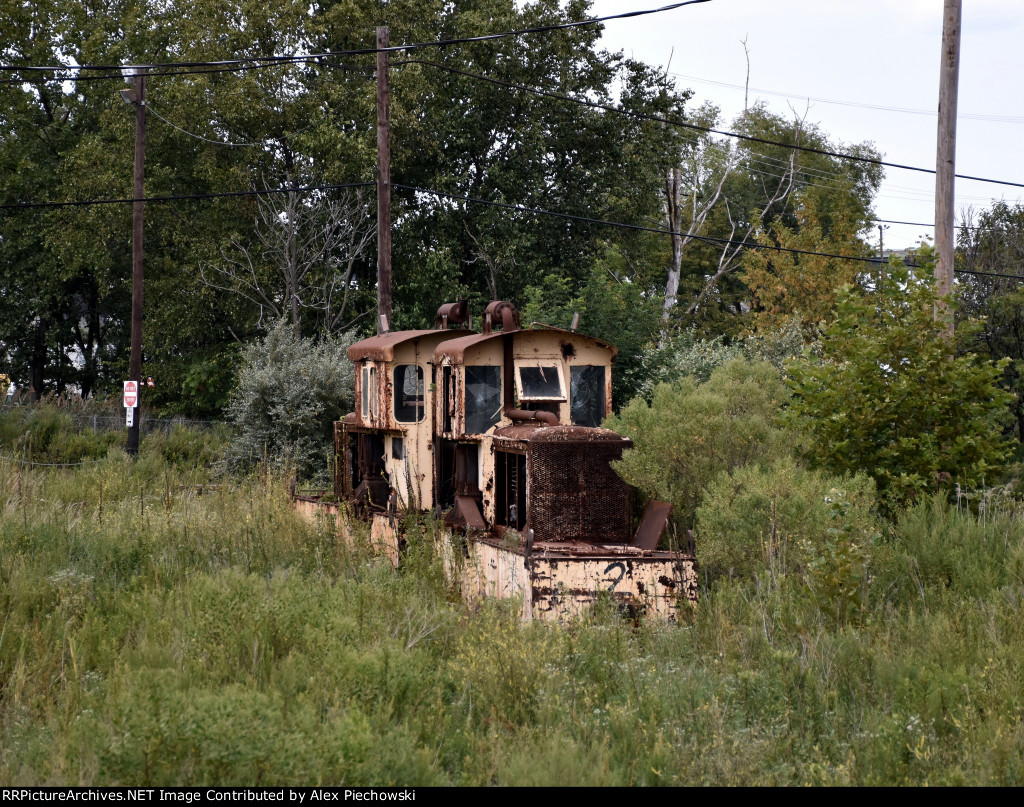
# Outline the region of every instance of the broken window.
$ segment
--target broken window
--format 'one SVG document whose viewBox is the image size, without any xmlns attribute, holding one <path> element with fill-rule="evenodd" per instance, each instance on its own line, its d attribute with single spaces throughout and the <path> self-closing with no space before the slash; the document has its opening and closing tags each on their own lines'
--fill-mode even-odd
<svg viewBox="0 0 1024 807">
<path fill-rule="evenodd" d="M 570 398 L 571 422 L 575 425 L 589 427 L 599 427 L 606 414 L 606 379 L 604 366 L 573 365 L 570 369 Z"/>
<path fill-rule="evenodd" d="M 424 418 L 424 378 L 422 368 L 417 365 L 397 365 L 394 371 L 393 395 L 394 399 L 394 414 L 396 421 L 405 423 L 418 422 Z"/>
<path fill-rule="evenodd" d="M 530 366 L 521 365 L 517 366 L 518 392 L 520 400 L 564 400 L 564 395 L 560 368 L 557 364 Z"/>
<path fill-rule="evenodd" d="M 526 525 L 526 459 L 525 455 L 502 451 L 495 451 L 495 489 L 496 524 L 520 530 Z"/>
<path fill-rule="evenodd" d="M 465 366 L 465 434 L 482 434 L 497 423 L 501 417 L 502 403 L 501 378 L 501 368 L 494 366 Z"/>
<path fill-rule="evenodd" d="M 452 430 L 452 367 L 446 364 L 443 368 L 442 399 L 442 431 L 449 434 Z"/>
<path fill-rule="evenodd" d="M 362 372 L 362 381 L 361 412 L 363 419 L 370 419 L 376 417 L 377 411 L 377 400 L 376 367 L 369 365 L 364 365 Z"/>
</svg>

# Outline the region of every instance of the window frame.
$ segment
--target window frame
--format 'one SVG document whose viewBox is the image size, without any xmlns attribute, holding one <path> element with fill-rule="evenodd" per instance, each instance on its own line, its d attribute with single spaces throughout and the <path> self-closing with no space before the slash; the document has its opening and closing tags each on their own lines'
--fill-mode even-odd
<svg viewBox="0 0 1024 807">
<path fill-rule="evenodd" d="M 519 401 L 558 402 L 563 403 L 567 401 L 567 391 L 562 362 L 556 359 L 534 359 L 530 360 L 518 360 L 514 362 L 514 380 L 517 396 Z M 542 368 L 546 371 L 549 367 L 557 372 L 560 396 L 545 395 L 541 396 L 525 394 L 521 372 L 523 368 Z"/>
<path fill-rule="evenodd" d="M 403 363 L 394 365 L 392 373 L 392 412 L 395 422 L 405 424 L 415 424 L 420 423 L 426 418 L 426 405 L 427 401 L 425 379 L 426 375 L 422 366 L 416 363 Z M 400 396 L 398 374 L 400 368 L 416 368 L 416 382 L 419 400 L 415 407 L 417 415 L 414 419 L 404 419 L 399 416 L 399 402 Z"/>
</svg>

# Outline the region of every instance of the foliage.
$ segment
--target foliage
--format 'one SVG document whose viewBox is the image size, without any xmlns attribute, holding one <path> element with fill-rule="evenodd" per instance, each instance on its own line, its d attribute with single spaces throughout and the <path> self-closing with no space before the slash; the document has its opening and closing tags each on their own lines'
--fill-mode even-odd
<svg viewBox="0 0 1024 807">
<path fill-rule="evenodd" d="M 228 458 L 235 467 L 249 467 L 264 460 L 280 468 L 290 463 L 300 478 L 323 481 L 333 449 L 333 424 L 353 408 L 354 382 L 352 365 L 347 356 L 347 349 L 354 340 L 352 333 L 319 341 L 296 337 L 287 320 L 280 320 L 265 337 L 244 350 L 238 383 L 227 411 L 239 431 L 229 450 Z"/>
<path fill-rule="evenodd" d="M 921 252 L 922 268 L 913 273 L 896 262 L 870 277 L 869 289 L 846 288 L 837 300 L 837 319 L 823 332 L 820 361 L 809 356 L 788 365 L 795 398 L 792 405 L 793 423 L 808 430 L 812 459 L 833 473 L 865 473 L 875 480 L 880 494 L 890 506 L 911 501 L 926 491 L 976 487 L 999 480 L 1008 452 L 1001 430 L 1009 397 L 997 384 L 1007 361 L 993 363 L 968 355 L 949 356 L 953 346 L 944 337 L 944 324 L 933 317 L 936 298 L 928 253 Z"/>
<path fill-rule="evenodd" d="M 852 226 L 846 230 L 853 235 L 870 215 L 870 204 L 881 180 L 880 166 L 789 150 L 784 147 L 746 140 L 726 146 L 732 151 L 731 170 L 722 185 L 721 198 L 704 220 L 702 235 L 720 239 L 720 243 L 695 241 L 685 245 L 679 287 L 680 308 L 668 324 L 696 328 L 700 333 L 733 335 L 743 330 L 752 295 L 742 276 L 743 260 L 751 251 L 736 246 L 754 241 L 756 237 L 767 238 L 772 231 L 784 232 L 816 251 L 829 251 L 817 240 L 830 238 L 830 227 L 815 233 L 815 221 L 807 221 L 811 231 L 804 235 L 799 213 L 811 201 L 819 213 L 818 224 L 847 217 Z M 763 104 L 756 104 L 747 109 L 726 128 L 764 140 L 880 159 L 879 153 L 871 144 L 836 144 L 820 128 L 801 119 L 787 119 L 768 110 Z M 693 201 L 721 180 L 717 176 L 708 183 L 692 184 L 687 193 Z M 845 249 L 861 250 L 860 243 L 838 243 L 838 231 L 830 245 Z M 724 128 L 715 122 L 712 128 Z"/>
<path fill-rule="evenodd" d="M 722 472 L 751 463 L 768 462 L 789 452 L 790 433 L 776 422 L 788 393 L 776 369 L 767 364 L 734 359 L 714 370 L 704 384 L 687 377 L 672 384 L 658 384 L 649 403 L 637 397 L 604 425 L 633 440 L 633 445 L 614 466 L 622 478 L 650 498 L 669 501 L 675 504 L 674 516 L 684 527 L 692 526 L 696 510 L 708 485 Z"/>
<path fill-rule="evenodd" d="M 751 580 L 759 576 L 764 583 L 779 586 L 788 577 L 796 578 L 806 587 L 819 608 L 841 621 L 856 613 L 864 603 L 862 584 L 866 582 L 866 566 L 869 546 L 877 535 L 877 523 L 871 511 L 874 504 L 874 484 L 864 475 L 851 478 L 837 478 L 798 467 L 792 458 L 783 458 L 769 465 L 747 465 L 722 474 L 712 483 L 696 514 L 698 559 L 707 585 L 724 576 Z"/>
<path fill-rule="evenodd" d="M 0 451 L 9 456 L 15 456 L 27 462 L 58 463 L 74 463 L 104 457 L 112 446 L 123 446 L 126 438 L 125 430 L 97 432 L 78 426 L 67 408 L 50 401 L 45 401 L 36 405 L 28 406 L 4 407 L 0 412 Z"/>
<path fill-rule="evenodd" d="M 22 492 L 0 499 L 0 777 L 7 786 L 261 784 L 442 785 L 1015 785 L 1024 777 L 1024 734 L 1019 721 L 1024 673 L 1024 530 L 1019 503 L 1007 501 L 978 518 L 940 501 L 924 501 L 902 516 L 889 539 L 871 546 L 871 584 L 859 618 L 837 626 L 803 590 L 725 577 L 705 592 L 690 624 L 633 624 L 607 610 L 567 626 L 521 622 L 515 608 L 493 600 L 471 608 L 452 600 L 439 572 L 430 522 L 413 531 L 402 570 L 340 541 L 332 524 L 307 525 L 290 510 L 284 479 L 244 478 L 199 494 L 200 470 L 169 467 L 156 455 L 148 465 L 113 452 L 104 462 L 71 470 L 25 470 L 0 459 L 0 489 Z"/>
<path fill-rule="evenodd" d="M 673 258 L 675 242 L 660 234 L 588 222 L 598 217 L 644 228 L 665 218 L 665 178 L 675 169 L 679 178 L 679 211 L 712 204 L 696 229 L 713 238 L 740 238 L 777 220 L 797 227 L 789 200 L 766 201 L 782 175 L 792 174 L 793 188 L 836 181 L 865 210 L 877 185 L 877 168 L 809 154 L 790 167 L 790 149 L 725 139 L 502 86 L 463 73 L 501 79 L 635 112 L 724 127 L 713 104 L 690 109 L 691 94 L 660 70 L 600 48 L 600 26 L 583 26 L 536 36 L 473 42 L 424 60 L 396 60 L 391 72 L 394 328 L 429 325 L 439 303 L 465 298 L 476 313 L 493 297 L 529 306 L 534 289 L 546 318 L 577 299 L 589 302 L 583 323 L 613 319 L 622 354 L 616 398 L 641 381 L 635 356 L 658 335 L 647 313 L 664 299 L 669 271 L 677 274 L 679 303 L 667 329 L 694 325 L 704 335 L 741 333 L 750 294 L 736 273 L 738 251 L 718 278 L 719 246 L 695 240 Z M 156 380 L 143 402 L 167 414 L 217 418 L 223 410 L 239 347 L 264 333 L 266 313 L 287 311 L 306 337 L 353 327 L 371 331 L 375 320 L 375 258 L 365 218 L 348 205 L 341 239 L 329 237 L 330 208 L 346 207 L 347 192 L 337 188 L 298 195 L 288 189 L 372 181 L 374 160 L 374 57 L 368 53 L 325 62 L 280 64 L 253 70 L 155 75 L 147 83 L 146 196 L 201 196 L 145 207 L 145 374 Z M 360 49 L 373 45 L 375 26 L 389 24 L 393 43 L 427 41 L 580 20 L 593 13 L 590 2 L 487 0 L 368 3 L 237 0 L 229 8 L 213 0 L 114 2 L 89 6 L 43 0 L 0 6 L 1 54 L 6 64 L 148 64 Z M 1 364 L 20 388 L 100 394 L 116 390 L 127 369 L 132 218 L 127 204 L 10 211 L 0 223 Z M 0 204 L 124 198 L 130 185 L 134 117 L 109 82 L 65 82 L 62 74 L 15 76 L 0 92 Z M 840 148 L 815 127 L 782 118 L 758 105 L 734 123 L 744 133 L 785 143 Z M 468 201 L 461 197 L 570 214 L 569 220 Z M 605 317 L 595 266 L 615 275 Z M 624 325 L 615 310 L 622 302 L 641 313 Z M 310 234 L 313 249 L 292 249 Z"/>
<path fill-rule="evenodd" d="M 644 346 L 657 324 L 657 300 L 644 295 L 642 289 L 622 276 L 622 260 L 620 254 L 610 251 L 592 269 L 585 285 L 574 294 L 570 280 L 560 275 L 552 274 L 546 276 L 541 285 L 526 288 L 522 319 L 525 324 L 536 321 L 562 328 L 570 328 L 575 312 L 580 314 L 579 331 L 610 343 L 617 348 L 613 377 L 612 398 L 617 408 L 637 394 L 644 372 L 641 362 Z"/>
<path fill-rule="evenodd" d="M 809 188 L 794 195 L 795 227 L 777 219 L 754 240 L 764 248 L 748 250 L 743 257 L 742 279 L 751 292 L 753 328 L 756 332 L 782 329 L 792 319 L 812 334 L 823 320 L 831 320 L 838 290 L 855 282 L 862 268 L 861 261 L 792 252 L 775 251 L 772 247 L 856 258 L 868 256 L 867 246 L 857 235 L 865 226 L 866 209 L 852 190 L 852 182 L 850 187 Z"/>
<path fill-rule="evenodd" d="M 649 401 L 655 387 L 658 383 L 671 383 L 688 376 L 701 383 L 707 380 L 713 370 L 731 360 L 743 357 L 753 362 L 766 361 L 782 372 L 785 362 L 802 353 L 805 347 L 805 335 L 797 322 L 790 322 L 777 331 L 753 334 L 728 340 L 723 336 L 702 339 L 694 327 L 683 331 L 657 345 L 649 344 L 640 356 L 639 383 L 634 392 Z"/>
<path fill-rule="evenodd" d="M 957 277 L 961 296 L 960 316 L 978 318 L 981 326 L 978 333 L 978 350 L 984 350 L 992 360 L 1011 359 L 1005 368 L 1002 385 L 1015 396 L 1011 405 L 1019 450 L 1024 444 L 1024 298 L 1020 278 L 1024 278 L 1024 204 L 1010 205 L 1002 201 L 994 201 L 991 208 L 976 215 L 970 210 L 964 215 L 964 226 L 958 229 L 957 270 L 968 270 Z M 1005 277 L 970 274 L 966 272 L 996 273 Z"/>
<path fill-rule="evenodd" d="M 224 428 L 199 430 L 178 424 L 171 427 L 169 432 L 155 431 L 145 435 L 140 446 L 140 455 L 144 458 L 151 454 L 158 455 L 168 466 L 184 468 L 202 468 L 211 467 L 222 460 L 229 441 L 229 436 Z"/>
</svg>

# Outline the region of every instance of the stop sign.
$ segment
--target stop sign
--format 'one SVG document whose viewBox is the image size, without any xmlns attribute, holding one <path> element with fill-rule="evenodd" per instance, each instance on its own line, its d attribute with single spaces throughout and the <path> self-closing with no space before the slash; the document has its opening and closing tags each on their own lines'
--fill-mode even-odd
<svg viewBox="0 0 1024 807">
<path fill-rule="evenodd" d="M 123 403 L 126 408 L 133 408 L 137 406 L 138 402 L 138 381 L 124 381 L 124 399 Z"/>
</svg>

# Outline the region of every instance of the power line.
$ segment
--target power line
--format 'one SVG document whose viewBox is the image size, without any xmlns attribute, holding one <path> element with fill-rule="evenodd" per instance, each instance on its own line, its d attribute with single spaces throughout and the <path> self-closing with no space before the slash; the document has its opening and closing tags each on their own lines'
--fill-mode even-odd
<svg viewBox="0 0 1024 807">
<path fill-rule="evenodd" d="M 16 71 L 47 72 L 73 70 L 106 71 L 143 68 L 160 69 L 179 67 L 224 67 L 253 64 L 259 66 L 294 63 L 341 56 L 369 55 L 384 52 L 395 52 L 489 41 L 516 36 L 576 28 L 613 20 L 631 18 L 666 12 L 690 5 L 704 3 L 711 0 L 686 0 L 653 9 L 639 10 L 569 22 L 552 24 L 503 32 L 428 42 L 412 43 L 379 48 L 365 48 L 286 56 L 246 57 L 225 60 L 166 63 L 157 63 L 146 65 L 116 65 L 106 64 L 31 66 L 0 65 L 0 71 Z"/>
<path fill-rule="evenodd" d="M 190 132 L 177 125 L 165 118 L 154 108 L 152 104 L 148 104 L 148 109 L 152 114 L 160 120 L 174 129 L 185 135 L 211 144 L 235 147 L 252 147 L 264 145 L 264 142 L 241 143 L 211 139 L 201 135 Z"/>
<path fill-rule="evenodd" d="M 549 216 L 567 220 L 663 235 L 680 235 L 698 241 L 720 245 L 743 246 L 747 248 L 876 264 L 885 263 L 882 259 L 875 257 L 860 257 L 782 247 L 757 243 L 689 234 L 681 232 L 554 211 L 541 208 L 505 203 L 393 182 L 393 187 L 461 201 L 515 211 Z M 354 182 L 311 186 L 301 186 L 271 189 L 148 197 L 139 199 L 125 198 L 56 202 L 11 204 L 0 205 L 0 210 L 53 208 L 132 203 L 136 201 L 157 202 L 195 201 L 222 198 L 254 196 L 293 192 L 299 193 L 375 186 L 376 182 Z M 959 269 L 957 273 L 1024 280 L 1024 276 Z M 916 264 L 904 264 L 911 268 L 921 268 Z"/>
<path fill-rule="evenodd" d="M 879 258 L 859 257 L 768 245 L 752 242 L 695 235 L 689 233 L 601 219 L 591 217 L 548 210 L 541 208 L 492 201 L 470 196 L 406 185 L 399 183 L 393 183 L 393 187 L 429 194 L 440 197 L 521 212 L 551 216 L 568 220 L 664 235 L 677 235 L 704 242 L 718 245 L 737 246 L 781 252 L 871 263 L 880 263 Z"/>
<path fill-rule="evenodd" d="M 750 242 L 693 235 L 682 232 L 606 220 L 538 208 L 491 201 L 473 197 L 401 184 L 393 182 L 393 187 L 424 193 L 447 198 L 522 212 L 535 213 L 569 220 L 665 235 L 680 235 L 695 240 L 723 245 L 744 246 L 748 248 L 803 255 L 854 261 L 878 265 L 887 263 L 887 260 L 876 257 L 859 257 L 761 244 L 757 242 Z M 988 276 L 1015 279 L 1024 281 L 1024 276 L 960 269 L 958 273 L 980 276 Z M 909 268 L 922 268 L 919 264 L 903 262 Z"/>
<path fill-rule="evenodd" d="M 293 62 L 280 62 L 282 63 L 248 65 L 220 68 L 183 70 L 167 70 L 150 72 L 146 74 L 147 79 L 155 77 L 174 77 L 179 76 L 236 73 L 278 66 L 289 66 Z M 119 73 L 114 75 L 72 76 L 55 77 L 51 79 L 0 79 L 0 85 L 21 85 L 40 86 L 48 82 L 61 83 L 71 83 L 105 81 L 115 80 L 124 82 L 124 76 Z M 376 69 L 369 66 L 346 64 L 335 64 L 334 68 L 346 71 L 361 72 L 372 74 Z M 60 69 L 64 70 L 73 69 L 73 65 Z M 5 68 L 1 65 L 0 70 Z"/>
<path fill-rule="evenodd" d="M 0 210 L 11 210 L 49 208 L 80 207 L 96 205 L 126 204 L 138 201 L 155 203 L 266 195 L 294 192 L 298 193 L 368 187 L 374 186 L 376 182 L 353 182 L 311 186 L 300 186 L 258 190 L 188 194 L 134 198 L 121 198 L 55 202 L 44 202 L 9 204 L 0 205 Z"/>
<path fill-rule="evenodd" d="M 800 94 L 789 93 L 761 88 L 753 87 L 697 77 L 670 71 L 669 75 L 692 81 L 741 90 L 748 89 L 755 92 L 787 98 L 798 99 L 830 104 L 935 117 L 938 112 L 934 109 L 930 110 L 872 104 L 831 99 Z M 1018 116 L 959 113 L 957 118 L 1006 123 L 1024 123 L 1024 117 Z"/>
<path fill-rule="evenodd" d="M 633 111 L 610 105 L 518 84 L 424 60 L 410 59 L 392 63 L 396 65 L 411 64 L 423 64 L 448 72 L 505 87 L 531 93 L 540 96 L 602 110 L 642 120 L 646 120 L 757 143 L 863 163 L 935 175 L 935 169 L 890 162 L 873 158 L 835 152 L 829 150 L 779 142 L 750 135 L 707 127 L 681 120 L 653 114 Z M 993 184 L 1024 188 L 1024 183 L 1008 181 L 962 174 L 955 174 L 957 178 Z"/>
</svg>

